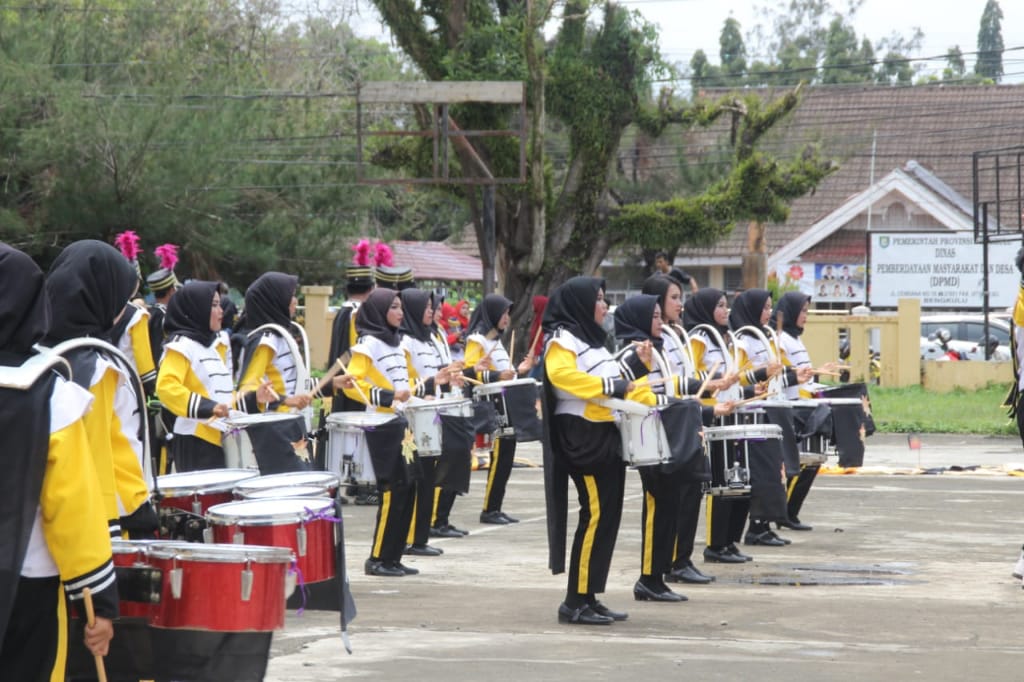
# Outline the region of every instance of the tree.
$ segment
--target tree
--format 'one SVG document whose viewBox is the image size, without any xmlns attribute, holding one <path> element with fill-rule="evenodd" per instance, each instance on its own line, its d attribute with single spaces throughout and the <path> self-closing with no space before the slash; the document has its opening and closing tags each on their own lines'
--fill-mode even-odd
<svg viewBox="0 0 1024 682">
<path fill-rule="evenodd" d="M 638 15 L 610 2 L 595 10 L 588 0 L 567 0 L 556 37 L 545 51 L 541 30 L 555 3 L 505 0 L 447 5 L 423 4 L 408 0 L 373 0 L 397 42 L 427 78 L 490 80 L 509 77 L 526 79 L 530 126 L 528 182 L 523 186 L 501 186 L 495 204 L 502 286 L 506 296 L 522 302 L 575 274 L 594 272 L 614 244 L 675 245 L 682 243 L 708 243 L 731 230 L 737 219 L 784 219 L 787 200 L 810 190 L 832 167 L 813 154 L 785 164 L 757 150 L 759 139 L 800 102 L 795 91 L 769 104 L 755 97 L 728 97 L 688 103 L 666 95 L 653 102 L 650 94 L 654 78 L 665 71 L 657 49 L 657 32 Z M 710 125 L 722 117 L 731 120 L 732 158 L 726 176 L 698 193 L 630 204 L 610 190 L 624 133 L 633 126 L 656 139 L 670 126 Z M 569 144 L 564 159 L 546 157 L 547 116 L 565 132 Z M 479 155 L 489 166 L 508 165 L 517 150 L 486 147 L 471 139 Z M 452 108 L 457 124 L 499 116 L 493 106 Z M 481 245 L 480 198 L 467 192 Z M 480 174 L 472 159 L 458 150 L 462 174 Z M 405 149 L 391 157 L 415 160 L 417 153 Z M 513 324 L 522 319 L 525 306 L 515 306 Z"/>
<path fill-rule="evenodd" d="M 732 85 L 738 85 L 741 77 L 745 75 L 747 69 L 746 48 L 740 30 L 740 23 L 730 16 L 724 23 L 720 38 L 720 62 L 723 74 L 728 77 Z"/>
<path fill-rule="evenodd" d="M 947 50 L 947 57 L 946 55 L 947 66 L 943 71 L 942 80 L 959 80 L 963 79 L 966 72 L 966 67 L 962 52 L 958 44 Z"/>
<path fill-rule="evenodd" d="M 979 76 L 998 83 L 1003 74 L 1002 54 L 1004 49 L 1004 44 L 1001 29 L 1003 14 L 997 0 L 987 0 L 981 18 L 977 42 L 978 55 L 975 64 L 975 73 Z"/>
</svg>

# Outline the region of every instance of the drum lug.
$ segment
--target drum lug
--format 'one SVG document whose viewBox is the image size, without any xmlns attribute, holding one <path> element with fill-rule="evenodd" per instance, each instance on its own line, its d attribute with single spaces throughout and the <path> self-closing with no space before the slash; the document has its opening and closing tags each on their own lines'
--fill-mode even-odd
<svg viewBox="0 0 1024 682">
<path fill-rule="evenodd" d="M 233 534 L 232 539 L 233 544 L 245 544 L 245 535 L 243 530 L 239 529 Z"/>
<path fill-rule="evenodd" d="M 194 497 L 192 503 L 192 512 L 197 515 L 202 515 L 202 502 L 198 497 Z"/>
<path fill-rule="evenodd" d="M 169 571 L 169 578 L 172 596 L 175 599 L 180 599 L 182 595 L 183 581 L 183 569 L 176 566 Z"/>
<path fill-rule="evenodd" d="M 208 526 L 202 530 L 203 543 L 210 544 L 214 543 L 213 528 Z"/>
<path fill-rule="evenodd" d="M 284 596 L 286 600 L 293 594 L 296 588 L 298 575 L 296 568 L 289 567 L 286 572 L 285 577 L 284 592 Z"/>
<path fill-rule="evenodd" d="M 254 574 L 251 568 L 251 563 L 247 561 L 245 567 L 241 572 L 241 600 L 246 602 L 250 601 L 254 583 Z"/>
<path fill-rule="evenodd" d="M 304 525 L 300 525 L 296 530 L 298 554 L 300 556 L 306 556 L 307 552 L 307 532 Z"/>
</svg>

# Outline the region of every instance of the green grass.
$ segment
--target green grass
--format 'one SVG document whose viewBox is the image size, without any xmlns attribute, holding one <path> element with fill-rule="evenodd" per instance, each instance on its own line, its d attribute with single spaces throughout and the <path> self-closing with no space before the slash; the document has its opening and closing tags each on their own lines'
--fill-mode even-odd
<svg viewBox="0 0 1024 682">
<path fill-rule="evenodd" d="M 1006 409 L 1000 406 L 1007 394 L 1008 384 L 993 384 L 981 390 L 944 393 L 927 392 L 920 387 L 894 388 L 869 387 L 873 415 L 878 431 L 896 433 L 963 433 L 993 435 L 1016 435 L 1016 427 L 1006 415 Z"/>
</svg>

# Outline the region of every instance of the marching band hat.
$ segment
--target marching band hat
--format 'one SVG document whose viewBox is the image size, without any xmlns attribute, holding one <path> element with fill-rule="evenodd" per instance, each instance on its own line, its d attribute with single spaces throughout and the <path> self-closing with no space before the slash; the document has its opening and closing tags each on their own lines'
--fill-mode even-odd
<svg viewBox="0 0 1024 682">
<path fill-rule="evenodd" d="M 374 284 L 374 272 L 371 266 L 356 265 L 348 265 L 345 272 L 347 284 L 351 286 L 362 286 L 369 287 Z"/>
<path fill-rule="evenodd" d="M 379 266 L 376 270 L 376 277 L 377 285 L 383 287 L 400 291 L 404 289 L 416 287 L 411 268 L 407 266 Z"/>
<path fill-rule="evenodd" d="M 179 287 L 180 285 L 173 271 L 167 268 L 160 268 L 149 275 L 146 279 L 146 283 L 149 288 L 155 295 L 159 295 L 173 288 Z"/>
</svg>

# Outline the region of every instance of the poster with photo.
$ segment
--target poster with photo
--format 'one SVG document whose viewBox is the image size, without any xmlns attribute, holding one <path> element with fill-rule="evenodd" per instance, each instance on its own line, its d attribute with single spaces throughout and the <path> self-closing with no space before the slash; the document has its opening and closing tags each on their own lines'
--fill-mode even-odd
<svg viewBox="0 0 1024 682">
<path fill-rule="evenodd" d="M 839 263 L 815 263 L 814 268 L 814 279 L 812 295 L 815 302 L 863 303 L 865 299 L 865 291 L 866 269 L 864 265 L 855 265 Z"/>
</svg>

